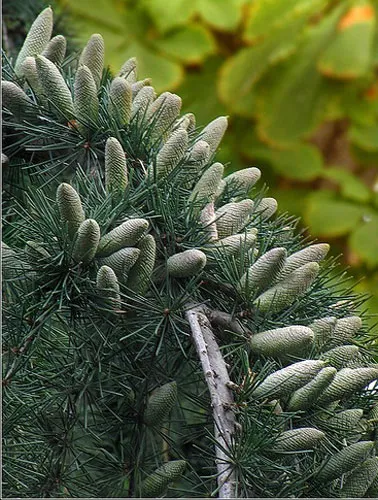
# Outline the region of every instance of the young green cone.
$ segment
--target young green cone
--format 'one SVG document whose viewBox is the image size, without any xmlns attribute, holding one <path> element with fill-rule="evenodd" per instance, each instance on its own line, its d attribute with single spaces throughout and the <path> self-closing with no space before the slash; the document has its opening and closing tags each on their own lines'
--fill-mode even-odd
<svg viewBox="0 0 378 500">
<path fill-rule="evenodd" d="M 316 480 L 320 483 L 326 483 L 340 477 L 345 473 L 350 471 L 356 467 L 361 462 L 365 460 L 374 447 L 375 443 L 371 441 L 363 441 L 352 444 L 339 452 L 331 456 L 331 457 L 319 471 Z"/>
<path fill-rule="evenodd" d="M 88 125 L 93 127 L 93 126 L 98 120 L 99 104 L 96 85 L 91 72 L 87 66 L 80 66 L 77 71 L 75 79 L 74 90 L 74 106 L 76 117 L 80 123 L 80 127 L 84 132 Z"/>
<path fill-rule="evenodd" d="M 77 192 L 72 186 L 66 183 L 61 183 L 57 190 L 56 199 L 61 219 L 63 223 L 67 223 L 69 237 L 72 239 L 75 235 L 81 223 L 84 221 L 85 217 L 80 198 Z"/>
<path fill-rule="evenodd" d="M 124 222 L 120 225 L 101 238 L 97 252 L 97 256 L 101 257 L 105 257 L 125 247 L 135 246 L 148 229 L 148 221 L 140 218 L 133 219 L 130 219 Z"/>
<path fill-rule="evenodd" d="M 131 84 L 132 93 L 132 97 L 134 100 L 136 96 L 141 89 L 146 86 L 150 86 L 152 82 L 153 81 L 149 78 L 146 78 L 144 79 Z"/>
<path fill-rule="evenodd" d="M 205 267 L 206 263 L 206 255 L 202 251 L 195 249 L 190 249 L 183 252 L 175 254 L 168 258 L 167 263 L 167 270 L 169 274 L 173 277 L 179 278 L 183 278 L 190 277 L 196 275 Z"/>
<path fill-rule="evenodd" d="M 152 393 L 148 400 L 143 419 L 146 425 L 150 426 L 159 427 L 167 417 L 177 400 L 177 386 L 176 382 L 170 382 L 156 389 Z"/>
<path fill-rule="evenodd" d="M 172 133 L 157 155 L 156 160 L 156 179 L 159 180 L 166 178 L 178 165 L 183 159 L 185 157 L 188 145 L 188 133 L 183 129 L 178 129 Z"/>
<path fill-rule="evenodd" d="M 16 74 L 23 77 L 22 64 L 26 58 L 30 56 L 35 57 L 43 51 L 50 40 L 53 28 L 53 12 L 50 6 L 43 10 L 35 20 L 30 28 L 27 36 L 17 58 L 14 69 Z"/>
<path fill-rule="evenodd" d="M 243 196 L 245 197 L 249 192 L 253 186 L 257 183 L 261 176 L 261 172 L 258 168 L 254 167 L 243 169 L 235 172 L 229 175 L 224 179 L 226 187 L 230 193 L 233 193 L 233 197 Z"/>
<path fill-rule="evenodd" d="M 9 110 L 14 115 L 17 120 L 21 120 L 26 118 L 33 113 L 33 103 L 28 97 L 22 89 L 12 82 L 6 81 L 2 81 L 1 85 L 2 89 L 2 103 L 3 107 Z"/>
<path fill-rule="evenodd" d="M 182 102 L 180 97 L 169 92 L 164 92 L 150 105 L 147 112 L 149 121 L 151 128 L 148 138 L 149 145 L 155 145 L 156 142 L 164 141 L 168 138 L 173 125 L 179 114 L 181 108 Z"/>
<path fill-rule="evenodd" d="M 101 293 L 104 298 L 109 300 L 109 302 L 113 308 L 119 308 L 120 304 L 120 290 L 118 281 L 115 273 L 109 266 L 103 265 L 99 270 L 97 274 L 96 283 L 97 288 L 101 290 Z"/>
<path fill-rule="evenodd" d="M 201 133 L 201 140 L 209 144 L 210 148 L 210 155 L 213 155 L 217 149 L 223 137 L 228 126 L 228 122 L 227 117 L 222 116 L 217 118 L 212 121 L 205 127 Z"/>
<path fill-rule="evenodd" d="M 125 283 L 129 275 L 130 270 L 134 266 L 137 261 L 141 251 L 137 248 L 131 247 L 127 247 L 129 248 L 124 248 L 108 256 L 101 259 L 101 264 L 106 265 L 112 268 L 120 282 Z"/>
<path fill-rule="evenodd" d="M 362 368 L 357 368 L 353 369 L 349 368 L 344 368 L 337 373 L 333 381 L 323 393 L 319 400 L 320 404 L 328 403 L 345 398 L 351 395 L 356 391 L 360 390 L 368 384 L 378 378 L 378 368 L 370 367 L 364 367 Z"/>
<path fill-rule="evenodd" d="M 269 197 L 265 198 L 264 197 L 256 207 L 256 213 L 261 220 L 264 221 L 268 220 L 276 211 L 278 207 L 278 205 L 277 201 L 273 198 Z"/>
<path fill-rule="evenodd" d="M 238 286 L 239 291 L 248 295 L 252 293 L 260 292 L 272 286 L 274 281 L 284 266 L 286 257 L 286 248 L 277 247 L 279 248 L 274 248 L 264 254 L 254 263 L 240 279 Z"/>
<path fill-rule="evenodd" d="M 283 453 L 299 451 L 310 450 L 317 446 L 321 440 L 325 439 L 325 434 L 320 430 L 310 427 L 305 427 L 286 431 L 281 434 L 274 443 L 273 452 Z"/>
<path fill-rule="evenodd" d="M 102 75 L 104 64 L 104 56 L 105 50 L 103 37 L 99 34 L 93 34 L 90 38 L 81 54 L 79 61 L 79 65 L 83 65 L 88 67 L 91 72 L 97 88 L 99 88 L 102 77 Z"/>
<path fill-rule="evenodd" d="M 353 408 L 338 413 L 324 421 L 317 419 L 317 423 L 319 427 L 323 428 L 330 431 L 336 431 L 344 437 L 346 433 L 353 431 L 358 432 L 358 425 L 363 415 L 363 410 Z"/>
<path fill-rule="evenodd" d="M 117 76 L 126 80 L 131 84 L 135 83 L 137 80 L 137 60 L 135 57 L 131 57 L 133 58 L 128 59 L 122 66 Z"/>
<path fill-rule="evenodd" d="M 323 392 L 326 387 L 332 382 L 337 372 L 336 368 L 332 367 L 325 367 L 309 382 L 305 385 L 294 392 L 291 397 L 287 405 L 287 410 L 292 411 L 307 410 L 313 405 Z"/>
<path fill-rule="evenodd" d="M 131 118 L 136 120 L 139 125 L 143 124 L 147 117 L 147 112 L 150 106 L 154 100 L 156 96 L 155 89 L 151 86 L 145 86 L 140 90 L 135 98 L 132 103 Z"/>
<path fill-rule="evenodd" d="M 261 384 L 257 386 L 253 393 L 254 397 L 259 398 L 266 398 L 273 399 L 288 395 L 292 392 L 306 384 L 315 377 L 320 370 L 324 367 L 324 362 L 319 360 L 307 360 L 305 361 L 297 362 L 273 373 L 264 379 Z"/>
<path fill-rule="evenodd" d="M 127 164 L 124 150 L 119 142 L 116 138 L 111 137 L 107 139 L 105 150 L 105 185 L 107 193 L 118 194 L 122 194 L 126 189 L 128 182 Z"/>
<path fill-rule="evenodd" d="M 217 255 L 228 256 L 234 256 L 239 255 L 242 251 L 243 255 L 246 252 L 255 244 L 257 235 L 257 230 L 253 229 L 247 233 L 242 233 L 233 235 L 222 239 L 215 242 L 208 247 L 204 247 L 203 250 L 208 254 L 212 255 L 216 258 Z"/>
<path fill-rule="evenodd" d="M 138 248 L 140 252 L 138 259 L 128 275 L 127 287 L 140 295 L 144 295 L 149 285 L 156 259 L 156 243 L 154 237 L 151 235 L 147 235 L 142 238 L 138 244 Z"/>
<path fill-rule="evenodd" d="M 315 337 L 314 344 L 320 349 L 328 340 L 331 336 L 333 332 L 336 325 L 337 319 L 334 317 L 326 317 L 316 320 L 308 326 L 314 331 Z"/>
<path fill-rule="evenodd" d="M 62 75 L 54 63 L 40 54 L 36 59 L 36 63 L 38 78 L 40 82 L 45 96 L 52 104 L 55 112 L 56 107 L 60 113 L 64 115 L 67 119 L 71 119 L 75 115 L 74 106 L 71 93 Z"/>
<path fill-rule="evenodd" d="M 352 359 L 356 358 L 359 352 L 359 348 L 354 345 L 346 345 L 342 346 L 336 347 L 324 353 L 320 357 L 320 359 L 324 360 L 331 365 L 339 369 L 347 366 Z"/>
<path fill-rule="evenodd" d="M 215 212 L 216 222 L 219 238 L 225 238 L 241 231 L 247 224 L 253 212 L 254 204 L 252 200 L 248 199 L 238 202 L 232 202 L 224 205 Z"/>
<path fill-rule="evenodd" d="M 319 262 L 323 260 L 326 256 L 329 250 L 330 246 L 327 244 L 314 244 L 303 249 L 289 256 L 286 261 L 283 269 L 280 275 L 280 279 L 284 278 L 300 267 L 311 262 Z"/>
<path fill-rule="evenodd" d="M 29 86 L 38 97 L 43 100 L 43 90 L 40 82 L 38 76 L 36 64 L 36 61 L 34 57 L 26 57 L 22 64 L 22 70 L 27 82 Z"/>
<path fill-rule="evenodd" d="M 189 157 L 189 162 L 194 164 L 196 170 L 200 170 L 208 161 L 211 155 L 210 151 L 210 147 L 208 143 L 202 140 L 198 140 L 193 146 L 190 152 Z"/>
<path fill-rule="evenodd" d="M 363 498 L 371 485 L 378 474 L 378 457 L 374 457 L 366 460 L 354 470 L 346 480 L 342 488 L 341 493 L 341 498 Z"/>
<path fill-rule="evenodd" d="M 341 345 L 350 342 L 350 341 L 362 327 L 362 322 L 360 316 L 352 316 L 343 318 L 337 320 L 336 325 L 333 331 L 332 337 L 327 344 L 328 349 L 329 348 Z"/>
<path fill-rule="evenodd" d="M 310 328 L 303 326 L 289 326 L 275 329 L 255 334 L 251 336 L 248 342 L 251 348 L 252 352 L 265 356 L 278 357 L 289 355 L 295 355 L 301 352 L 308 347 L 313 342 L 314 334 Z"/>
<path fill-rule="evenodd" d="M 309 288 L 318 275 L 319 269 L 319 264 L 312 262 L 305 265 L 293 272 L 282 281 L 259 296 L 254 302 L 262 312 L 267 312 L 276 313 L 290 306 L 297 298 L 305 293 Z"/>
<path fill-rule="evenodd" d="M 93 219 L 87 219 L 81 223 L 78 229 L 77 233 L 77 237 L 74 248 L 72 256 L 75 261 L 78 262 L 88 263 L 94 259 L 100 239 L 100 229 L 98 223 Z"/>
<path fill-rule="evenodd" d="M 157 469 L 142 482 L 140 493 L 140 497 L 149 498 L 156 498 L 162 496 L 170 483 L 180 478 L 185 471 L 186 463 L 184 460 L 174 460 L 166 463 Z"/>
<path fill-rule="evenodd" d="M 109 113 L 118 123 L 122 124 L 128 124 L 131 118 L 132 98 L 132 90 L 131 86 L 125 79 L 120 77 L 113 78 L 110 88 L 109 95 L 109 101 L 108 105 Z"/>
<path fill-rule="evenodd" d="M 65 37 L 61 35 L 57 35 L 51 39 L 44 50 L 43 49 L 42 55 L 54 63 L 59 67 L 63 63 L 66 52 L 66 48 L 67 44 Z"/>
<path fill-rule="evenodd" d="M 219 187 L 219 185 L 222 179 L 224 171 L 224 166 L 220 163 L 217 162 L 212 165 L 206 170 L 197 183 L 193 189 L 188 201 L 196 206 L 196 207 L 201 208 L 206 204 L 215 200 L 215 196 Z"/>
</svg>

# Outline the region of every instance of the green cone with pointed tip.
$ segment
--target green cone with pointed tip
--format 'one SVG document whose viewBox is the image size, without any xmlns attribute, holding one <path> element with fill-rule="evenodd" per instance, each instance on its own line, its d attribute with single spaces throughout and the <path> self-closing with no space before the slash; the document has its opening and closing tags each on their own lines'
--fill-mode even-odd
<svg viewBox="0 0 378 500">
<path fill-rule="evenodd" d="M 241 278 L 238 285 L 238 290 L 242 293 L 246 293 L 247 296 L 251 293 L 260 292 L 272 286 L 275 279 L 281 271 L 285 263 L 286 255 L 286 249 L 279 247 L 271 250 L 262 255 L 247 271 Z"/>
<path fill-rule="evenodd" d="M 316 263 L 308 263 L 298 269 L 285 278 L 285 280 L 280 282 L 276 285 L 265 292 L 257 298 L 254 302 L 259 308 L 260 311 L 265 312 L 277 313 L 290 306 L 297 298 L 305 293 L 309 288 L 318 275 L 319 269 L 319 265 Z"/>
<path fill-rule="evenodd" d="M 353 369 L 349 368 L 344 368 L 337 373 L 333 381 L 323 393 L 319 400 L 319 403 L 328 403 L 345 398 L 360 390 L 370 383 L 378 378 L 378 368 L 370 367 L 365 367 L 363 368 L 357 368 Z"/>
<path fill-rule="evenodd" d="M 206 265 L 206 255 L 202 251 L 195 249 L 190 249 L 183 252 L 175 254 L 168 258 L 167 263 L 167 270 L 169 274 L 173 277 L 180 278 L 184 278 L 194 276 L 198 274 Z"/>
<path fill-rule="evenodd" d="M 315 337 L 314 344 L 319 348 L 323 346 L 328 340 L 331 336 L 333 332 L 336 325 L 337 319 L 334 317 L 326 317 L 316 320 L 308 326 L 314 331 Z"/>
<path fill-rule="evenodd" d="M 204 247 L 203 250 L 208 254 L 216 256 L 220 254 L 224 256 L 231 256 L 238 255 L 243 249 L 243 253 L 250 249 L 254 245 L 256 241 L 256 237 L 257 231 L 256 230 L 246 233 L 236 234 L 222 239 L 215 242 L 209 247 Z"/>
<path fill-rule="evenodd" d="M 353 408 L 338 413 L 334 416 L 324 421 L 317 419 L 317 425 L 329 431 L 336 431 L 344 437 L 346 433 L 353 431 L 358 432 L 358 425 L 363 415 L 363 410 Z"/>
<path fill-rule="evenodd" d="M 22 70 L 28 84 L 33 91 L 38 97 L 43 99 L 43 90 L 40 82 L 38 76 L 36 65 L 36 61 L 34 57 L 26 57 L 22 64 Z"/>
<path fill-rule="evenodd" d="M 54 63 L 59 67 L 63 63 L 66 52 L 66 48 L 67 44 L 65 37 L 62 35 L 57 35 L 51 39 L 41 54 Z"/>
<path fill-rule="evenodd" d="M 256 208 L 256 213 L 261 220 L 264 221 L 268 220 L 276 211 L 278 207 L 277 201 L 273 198 L 269 197 L 262 199 Z"/>
<path fill-rule="evenodd" d="M 196 118 L 194 114 L 192 113 L 186 113 L 178 120 L 177 127 L 184 128 L 189 133 L 194 131 L 196 127 Z"/>
<path fill-rule="evenodd" d="M 116 194 L 122 194 L 126 189 L 128 182 L 127 164 L 124 150 L 119 142 L 116 138 L 111 137 L 106 141 L 105 152 L 105 182 L 106 192 Z"/>
<path fill-rule="evenodd" d="M 118 279 L 122 282 L 126 282 L 130 271 L 137 261 L 141 251 L 137 248 L 131 247 L 127 247 L 129 248 L 124 248 L 108 256 L 101 259 L 101 264 L 106 265 L 112 268 L 117 276 Z"/>
<path fill-rule="evenodd" d="M 145 498 L 156 498 L 163 495 L 170 483 L 179 479 L 185 471 L 186 463 L 184 460 L 178 460 L 172 461 L 166 463 L 157 469 L 149 476 L 144 480 L 141 486 L 140 497 Z"/>
<path fill-rule="evenodd" d="M 273 373 L 265 378 L 260 385 L 259 384 L 253 392 L 253 397 L 274 399 L 283 396 L 287 396 L 292 392 L 310 382 L 324 366 L 324 362 L 319 360 L 307 360 L 295 363 Z"/>
<path fill-rule="evenodd" d="M 362 327 L 362 322 L 360 316 L 351 316 L 343 318 L 337 320 L 332 336 L 326 346 L 329 348 L 347 343 L 351 342 L 350 341 Z"/>
<path fill-rule="evenodd" d="M 51 256 L 49 252 L 39 243 L 34 241 L 28 241 L 27 240 L 25 249 L 27 253 L 31 258 L 33 261 L 47 258 L 51 258 Z"/>
<path fill-rule="evenodd" d="M 225 238 L 241 231 L 247 224 L 253 212 L 254 204 L 252 200 L 248 199 L 238 202 L 232 202 L 224 205 L 215 212 L 216 222 L 219 238 Z"/>
<path fill-rule="evenodd" d="M 320 357 L 320 359 L 324 360 L 331 365 L 339 369 L 345 367 L 352 359 L 356 358 L 359 352 L 359 348 L 354 345 L 346 345 L 342 346 L 336 347 L 324 353 Z"/>
<path fill-rule="evenodd" d="M 103 37 L 99 34 L 93 34 L 88 41 L 80 57 L 79 61 L 79 65 L 83 65 L 87 66 L 90 70 L 94 79 L 97 88 L 99 88 L 102 77 L 102 74 L 104 66 L 104 56 L 105 50 Z"/>
<path fill-rule="evenodd" d="M 57 190 L 56 199 L 61 219 L 63 223 L 67 223 L 68 233 L 71 239 L 74 237 L 81 223 L 84 221 L 85 217 L 80 198 L 75 189 L 70 185 L 66 183 L 61 183 Z"/>
<path fill-rule="evenodd" d="M 148 229 L 148 221 L 140 218 L 133 219 L 130 219 L 124 222 L 120 225 L 101 238 L 97 252 L 98 257 L 105 257 L 125 247 L 130 247 L 135 246 Z"/>
<path fill-rule="evenodd" d="M 215 210 L 214 203 L 210 202 L 201 211 L 199 217 L 199 222 L 206 236 L 206 242 L 217 242 L 218 238 L 218 233 L 216 225 Z M 209 251 L 215 251 L 213 246 Z M 234 236 L 240 236 L 239 234 Z M 224 241 L 224 239 L 219 241 Z M 203 250 L 206 252 L 206 249 Z"/>
<path fill-rule="evenodd" d="M 150 78 L 146 78 L 144 79 L 131 84 L 132 94 L 132 98 L 134 99 L 138 93 L 143 87 L 151 85 L 152 81 Z"/>
<path fill-rule="evenodd" d="M 156 243 L 154 237 L 151 235 L 146 235 L 138 244 L 138 249 L 141 251 L 137 261 L 130 271 L 127 282 L 127 287 L 129 288 L 139 295 L 144 295 L 149 286 L 156 259 Z"/>
<path fill-rule="evenodd" d="M 147 112 L 149 121 L 151 128 L 148 138 L 149 145 L 154 145 L 162 140 L 166 141 L 180 112 L 182 102 L 180 97 L 169 92 L 164 92 L 150 105 Z"/>
<path fill-rule="evenodd" d="M 87 124 L 92 127 L 98 120 L 99 104 L 96 85 L 91 72 L 89 68 L 85 66 L 80 66 L 77 71 L 75 79 L 74 90 L 74 106 L 76 117 L 80 123 L 80 128 L 86 131 Z"/>
<path fill-rule="evenodd" d="M 161 425 L 167 417 L 177 400 L 177 386 L 176 382 L 170 382 L 154 390 L 148 400 L 143 419 L 146 425 L 156 427 L 160 427 Z"/>
<path fill-rule="evenodd" d="M 209 144 L 210 148 L 210 155 L 213 155 L 217 149 L 225 133 L 228 126 L 228 122 L 227 117 L 222 116 L 215 119 L 208 124 L 203 130 L 200 135 L 201 139 Z"/>
<path fill-rule="evenodd" d="M 289 326 L 258 333 L 251 336 L 248 342 L 252 352 L 265 356 L 278 357 L 297 354 L 309 347 L 313 340 L 314 334 L 310 328 L 303 326 Z"/>
<path fill-rule="evenodd" d="M 74 115 L 74 107 L 71 93 L 62 75 L 54 63 L 40 54 L 36 59 L 36 63 L 38 78 L 41 84 L 45 97 L 51 101 L 53 105 L 52 108 L 55 112 L 56 108 L 68 119 L 71 119 Z"/>
<path fill-rule="evenodd" d="M 6 81 L 2 81 L 1 88 L 2 86 L 2 103 L 3 107 L 11 111 L 17 120 L 25 119 L 32 114 L 36 114 L 33 111 L 33 103 L 28 97 L 22 89 L 12 82 Z"/>
<path fill-rule="evenodd" d="M 217 162 L 210 166 L 203 174 L 193 189 L 191 194 L 188 200 L 190 203 L 194 203 L 196 207 L 201 208 L 206 204 L 215 200 L 215 196 L 223 176 L 224 171 L 224 167 L 221 163 Z"/>
<path fill-rule="evenodd" d="M 188 133 L 183 129 L 178 129 L 172 133 L 157 155 L 156 160 L 156 178 L 159 180 L 166 178 L 184 158 L 186 154 L 188 143 Z"/>
<path fill-rule="evenodd" d="M 253 186 L 257 183 L 261 176 L 261 172 L 258 168 L 254 167 L 250 167 L 235 172 L 229 175 L 224 179 L 226 187 L 230 193 L 233 193 L 233 196 L 246 196 Z"/>
<path fill-rule="evenodd" d="M 72 256 L 75 261 L 78 262 L 88 263 L 94 259 L 100 239 L 100 229 L 98 223 L 92 219 L 88 219 L 83 222 L 80 225 L 77 232 L 77 238 L 75 243 L 73 252 Z"/>
<path fill-rule="evenodd" d="M 141 89 L 133 101 L 132 104 L 131 118 L 136 120 L 139 125 L 143 123 L 147 118 L 147 112 L 150 106 L 155 99 L 156 95 L 154 88 L 150 86 L 146 86 Z"/>
<path fill-rule="evenodd" d="M 50 6 L 43 10 L 35 20 L 29 30 L 26 38 L 17 58 L 14 69 L 16 74 L 19 76 L 23 76 L 22 68 L 22 64 L 26 57 L 32 56 L 33 57 L 39 54 L 43 51 L 50 40 L 53 28 L 53 12 Z"/>
<path fill-rule="evenodd" d="M 319 442 L 325 438 L 324 432 L 311 427 L 304 427 L 283 432 L 277 439 L 274 444 L 273 451 L 275 452 L 282 453 L 309 450 L 315 448 L 319 443 Z"/>
<path fill-rule="evenodd" d="M 132 84 L 136 82 L 137 80 L 137 60 L 135 57 L 131 57 L 133 58 L 128 59 L 122 66 L 117 76 L 127 80 L 128 82 Z"/>
<path fill-rule="evenodd" d="M 113 79 L 110 87 L 109 100 L 108 107 L 109 113 L 118 123 L 123 124 L 128 124 L 131 118 L 132 98 L 132 90 L 131 85 L 123 78 L 117 77 Z"/>
<path fill-rule="evenodd" d="M 341 498 L 364 498 L 366 493 L 372 484 L 378 473 L 378 457 L 374 457 L 366 460 L 354 470 L 346 480 L 341 491 Z"/>
<path fill-rule="evenodd" d="M 198 140 L 193 146 L 190 152 L 189 157 L 189 161 L 193 163 L 196 169 L 201 169 L 208 161 L 210 157 L 210 147 L 208 143 L 202 140 Z"/>
<path fill-rule="evenodd" d="M 308 263 L 313 262 L 319 262 L 323 260 L 326 256 L 329 250 L 330 246 L 327 244 L 314 244 L 303 249 L 289 256 L 286 261 L 283 269 L 280 275 L 280 280 L 287 276 L 300 267 Z"/>
<path fill-rule="evenodd" d="M 105 299 L 109 299 L 110 304 L 115 308 L 118 308 L 120 305 L 120 290 L 118 281 L 115 273 L 109 266 L 103 265 L 99 270 L 97 274 L 96 283 L 97 288 L 101 290 L 102 295 Z"/>
<path fill-rule="evenodd" d="M 374 447 L 375 442 L 369 441 L 361 441 L 353 444 L 345 448 L 331 457 L 319 471 L 316 477 L 317 483 L 327 483 L 342 476 L 343 474 L 352 470 L 361 462 L 365 460 Z"/>
<path fill-rule="evenodd" d="M 326 387 L 332 382 L 337 372 L 336 368 L 332 367 L 325 367 L 308 383 L 293 393 L 287 405 L 287 411 L 294 411 L 310 409 L 323 392 Z"/>
</svg>

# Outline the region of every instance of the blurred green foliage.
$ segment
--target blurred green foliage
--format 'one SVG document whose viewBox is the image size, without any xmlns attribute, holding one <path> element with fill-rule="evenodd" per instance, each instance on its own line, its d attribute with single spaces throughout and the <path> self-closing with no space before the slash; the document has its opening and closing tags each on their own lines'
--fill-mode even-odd
<svg viewBox="0 0 378 500">
<path fill-rule="evenodd" d="M 272 187 L 271 192 L 278 200 L 281 208 L 302 216 L 312 235 L 323 239 L 332 240 L 334 251 L 343 253 L 347 263 L 355 266 L 355 275 L 368 277 L 358 286 L 375 295 L 369 302 L 370 311 L 378 313 L 378 34 L 377 26 L 378 0 L 60 0 L 60 4 L 68 14 L 78 42 L 82 45 L 92 33 L 99 32 L 105 37 L 107 62 L 111 68 L 118 68 L 128 57 L 138 57 L 140 78 L 151 76 L 157 91 L 174 90 L 183 98 L 185 111 L 194 111 L 202 125 L 220 114 L 230 115 L 230 130 L 218 160 L 233 158 L 232 171 L 253 162 L 264 170 L 264 177 Z"/>
</svg>

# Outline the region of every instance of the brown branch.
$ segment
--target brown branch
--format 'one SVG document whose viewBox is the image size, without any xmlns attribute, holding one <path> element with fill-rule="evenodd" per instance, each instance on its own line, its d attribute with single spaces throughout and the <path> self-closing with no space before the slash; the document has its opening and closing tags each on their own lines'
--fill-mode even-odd
<svg viewBox="0 0 378 500">
<path fill-rule="evenodd" d="M 217 442 L 216 451 L 216 463 L 218 474 L 217 478 L 219 493 L 219 498 L 236 498 L 236 485 L 235 474 L 227 452 L 231 450 L 232 437 L 235 431 L 235 418 L 232 409 L 234 402 L 233 394 L 229 387 L 231 382 L 228 373 L 226 364 L 211 328 L 210 322 L 204 312 L 203 308 L 192 305 L 186 312 L 186 317 L 189 323 L 194 344 L 201 363 L 210 395 L 215 431 L 215 438 Z"/>
</svg>

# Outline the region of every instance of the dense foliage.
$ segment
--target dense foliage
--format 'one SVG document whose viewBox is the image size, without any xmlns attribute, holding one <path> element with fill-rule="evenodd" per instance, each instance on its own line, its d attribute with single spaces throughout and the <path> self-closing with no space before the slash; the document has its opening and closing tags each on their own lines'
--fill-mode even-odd
<svg viewBox="0 0 378 500">
<path fill-rule="evenodd" d="M 170 3 L 165 0 L 119 1 L 115 0 L 59 0 L 71 20 L 70 26 L 82 44 L 93 32 L 102 32 L 107 46 L 106 60 L 115 71 L 127 57 L 138 57 L 141 77 L 151 77 L 157 90 L 174 90 L 184 98 L 184 111 L 194 111 L 200 124 L 205 124 L 219 114 L 231 115 L 230 129 L 220 153 L 220 159 L 225 162 L 233 159 L 231 169 L 241 168 L 249 161 L 264 167 L 264 173 L 282 210 L 302 216 L 312 235 L 332 240 L 335 255 L 342 252 L 346 263 L 356 267 L 354 275 L 367 277 L 359 287 L 376 295 L 369 303 L 370 310 L 378 313 L 378 239 L 370 236 L 378 233 L 378 88 L 377 84 L 378 38 L 377 22 L 378 4 L 376 0 L 179 0 Z"/>
<path fill-rule="evenodd" d="M 364 301 L 353 293 L 351 283 L 332 258 L 327 258 L 328 244 L 312 244 L 296 231 L 295 219 L 285 216 L 274 217 L 277 207 L 275 199 L 256 187 L 262 173 L 254 166 L 228 175 L 215 155 L 228 125 L 226 117 L 218 117 L 203 128 L 197 126 L 194 113 L 180 115 L 181 98 L 168 92 L 157 95 L 149 80 L 138 80 L 136 59 L 128 59 L 114 78 L 104 66 L 104 43 L 101 34 L 91 35 L 79 57 L 66 56 L 66 39 L 61 35 L 52 36 L 52 10 L 47 7 L 35 21 L 16 59 L 4 56 L 2 86 L 4 130 L 3 185 L 3 278 L 4 496 L 9 497 L 197 497 L 209 496 L 246 497 L 376 497 L 378 485 L 377 434 L 377 367 L 372 358 L 374 346 L 365 321 L 355 313 Z"/>
</svg>

